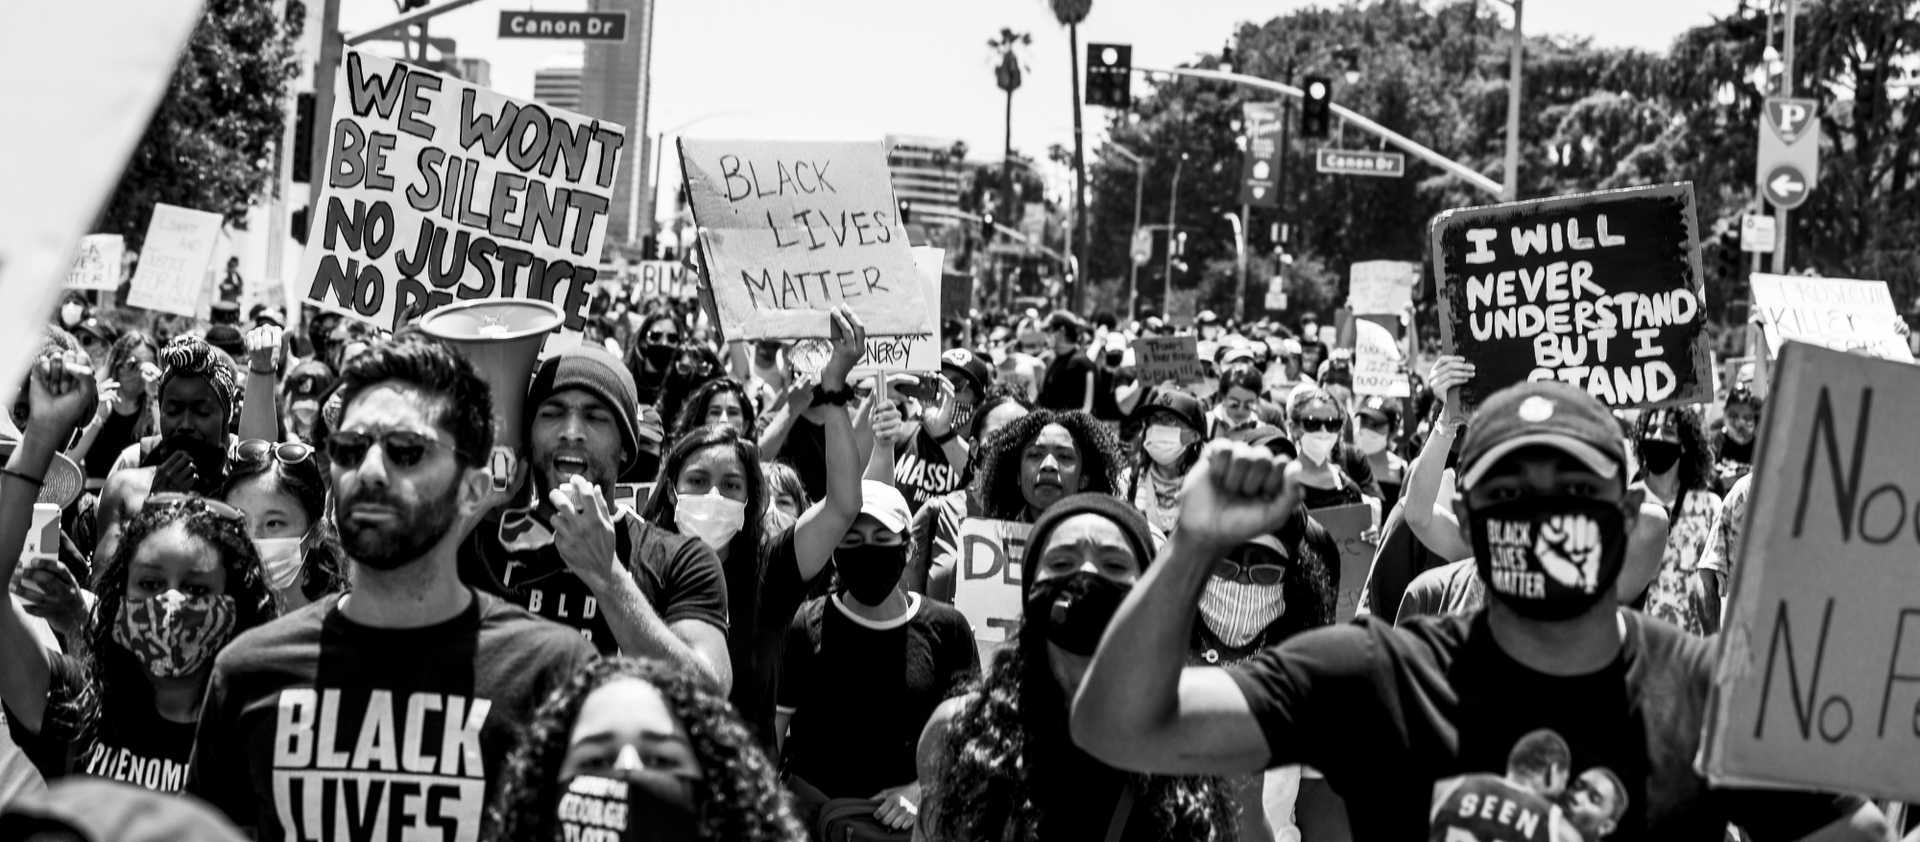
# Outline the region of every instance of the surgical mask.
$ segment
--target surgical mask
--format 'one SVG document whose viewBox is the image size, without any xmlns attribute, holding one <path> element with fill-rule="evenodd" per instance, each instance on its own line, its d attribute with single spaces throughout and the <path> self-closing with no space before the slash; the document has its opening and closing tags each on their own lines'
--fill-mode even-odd
<svg viewBox="0 0 1920 842">
<path fill-rule="evenodd" d="M 1368 455 L 1375 455 L 1386 450 L 1388 443 L 1386 433 L 1363 428 L 1356 431 L 1354 438 L 1355 445 L 1359 450 Z"/>
<path fill-rule="evenodd" d="M 657 771 L 636 769 L 619 771 L 620 778 L 581 775 L 570 780 L 556 807 L 556 818 L 564 839 L 608 839 L 623 842 L 689 842 L 700 838 L 698 797 L 694 781 Z"/>
<path fill-rule="evenodd" d="M 1032 586 L 1023 607 L 1025 623 L 1032 624 L 1050 643 L 1071 654 L 1090 658 L 1097 649 L 1100 638 L 1132 586 L 1116 582 L 1104 576 L 1084 570 L 1065 576 L 1036 581 Z"/>
<path fill-rule="evenodd" d="M 1199 610 L 1208 627 L 1226 646 L 1238 648 L 1246 645 L 1286 612 L 1283 585 L 1259 585 L 1218 578 L 1210 577 L 1200 598 Z"/>
<path fill-rule="evenodd" d="M 70 302 L 61 307 L 60 313 L 63 326 L 70 328 L 77 324 L 83 317 L 86 308 L 82 304 Z"/>
<path fill-rule="evenodd" d="M 703 495 L 680 495 L 675 505 L 675 520 L 678 531 L 698 538 L 715 550 L 723 550 L 745 525 L 746 503 L 725 497 L 715 490 Z"/>
<path fill-rule="evenodd" d="M 834 554 L 834 562 L 840 584 L 850 596 L 863 605 L 877 606 L 893 592 L 905 568 L 907 546 L 903 545 L 889 546 L 861 545 L 838 548 Z"/>
<path fill-rule="evenodd" d="M 1550 622 L 1569 619 L 1585 613 L 1606 596 L 1622 570 L 1625 551 L 1625 514 L 1616 504 L 1584 497 L 1556 496 L 1523 498 L 1469 510 L 1469 528 L 1479 573 L 1491 596 L 1524 618 Z"/>
<path fill-rule="evenodd" d="M 1675 466 L 1682 453 L 1680 445 L 1668 442 L 1647 441 L 1639 443 L 1638 451 L 1642 461 L 1650 475 L 1664 474 Z"/>
<path fill-rule="evenodd" d="M 291 587 L 297 582 L 303 562 L 303 539 L 298 537 L 282 537 L 278 538 L 254 538 L 253 542 L 261 559 L 263 571 L 271 588 L 277 591 L 283 591 Z"/>
<path fill-rule="evenodd" d="M 124 600 L 113 634 L 115 642 L 132 654 L 157 678 L 177 678 L 194 674 L 211 662 L 212 658 L 234 636 L 237 608 L 234 598 L 224 594 L 189 598 L 174 589 L 156 597 Z"/>
<path fill-rule="evenodd" d="M 1330 432 L 1315 432 L 1302 435 L 1299 441 L 1299 452 L 1311 462 L 1317 464 L 1326 464 L 1338 440 L 1338 434 Z"/>
<path fill-rule="evenodd" d="M 1143 439 L 1143 449 L 1153 462 L 1164 467 L 1174 465 L 1187 450 L 1187 446 L 1182 440 L 1180 428 L 1169 425 L 1153 425 L 1148 428 Z"/>
</svg>

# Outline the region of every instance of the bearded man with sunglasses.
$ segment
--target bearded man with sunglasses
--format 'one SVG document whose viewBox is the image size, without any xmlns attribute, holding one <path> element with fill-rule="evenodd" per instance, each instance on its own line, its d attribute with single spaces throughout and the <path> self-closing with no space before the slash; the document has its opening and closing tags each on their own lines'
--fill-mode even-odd
<svg viewBox="0 0 1920 842">
<path fill-rule="evenodd" d="M 449 347 L 412 330 L 355 356 L 342 374 L 340 422 L 326 443 L 335 498 L 333 522 L 352 568 L 350 593 L 330 596 L 235 640 L 216 659 L 190 766 L 188 788 L 260 839 L 477 840 L 492 787 L 500 776 L 518 724 L 531 720 L 537 703 L 596 653 L 579 634 L 460 582 L 456 549 L 492 493 L 484 461 L 492 440 L 492 402 L 487 384 Z"/>
</svg>

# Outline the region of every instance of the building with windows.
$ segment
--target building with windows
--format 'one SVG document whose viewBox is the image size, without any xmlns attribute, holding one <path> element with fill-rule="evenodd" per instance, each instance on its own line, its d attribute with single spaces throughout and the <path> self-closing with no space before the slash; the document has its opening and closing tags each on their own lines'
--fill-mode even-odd
<svg viewBox="0 0 1920 842">
<path fill-rule="evenodd" d="M 533 98 L 545 104 L 572 111 L 582 111 L 583 68 L 577 67 L 556 67 L 537 70 L 535 74 Z"/>
<path fill-rule="evenodd" d="M 613 203 L 608 212 L 608 244 L 637 244 L 651 229 L 654 216 L 652 180 L 655 141 L 649 132 L 653 22 L 653 0 L 588 0 L 588 11 L 628 13 L 626 39 L 621 42 L 586 41 L 581 75 L 580 112 L 624 126 L 628 137 L 618 159 Z"/>
<path fill-rule="evenodd" d="M 899 201 L 910 205 L 911 222 L 931 229 L 951 227 L 959 224 L 960 200 L 963 179 L 965 146 L 956 139 L 895 135 L 888 135 L 885 140 L 889 168 L 895 196 Z"/>
</svg>

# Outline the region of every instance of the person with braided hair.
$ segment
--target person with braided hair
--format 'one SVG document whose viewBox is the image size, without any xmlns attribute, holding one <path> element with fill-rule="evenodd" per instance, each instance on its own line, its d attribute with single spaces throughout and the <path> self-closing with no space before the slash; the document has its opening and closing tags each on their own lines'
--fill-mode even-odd
<svg viewBox="0 0 1920 842">
<path fill-rule="evenodd" d="M 234 360 L 199 337 L 190 335 L 173 338 L 159 353 L 160 368 L 158 434 L 145 437 L 124 449 L 110 470 L 100 496 L 96 530 L 99 552 L 110 555 L 122 524 L 137 512 L 150 492 L 190 492 L 205 496 L 214 494 L 224 481 L 229 454 L 236 441 L 230 430 L 239 410 L 239 379 Z"/>
<path fill-rule="evenodd" d="M 724 840 L 728 842 L 801 842 L 806 838 L 773 766 L 724 696 L 696 671 L 658 661 L 604 656 L 585 665 L 540 704 L 506 764 L 500 789 L 491 807 L 484 842 L 545 842 L 563 839 L 561 811 L 570 791 L 578 791 L 583 779 L 597 783 L 611 781 L 626 791 L 627 826 L 635 832 L 619 838 L 675 842 L 682 840 Z"/>
</svg>

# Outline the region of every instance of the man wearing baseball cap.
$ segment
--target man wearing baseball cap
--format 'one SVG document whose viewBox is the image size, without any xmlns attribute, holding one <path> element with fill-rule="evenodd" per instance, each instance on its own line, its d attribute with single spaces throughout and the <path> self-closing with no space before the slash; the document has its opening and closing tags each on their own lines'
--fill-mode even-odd
<svg viewBox="0 0 1920 842">
<path fill-rule="evenodd" d="M 724 691 L 730 686 L 731 672 L 726 640 L 728 617 L 724 578 L 718 557 L 704 543 L 650 524 L 627 507 L 614 505 L 616 480 L 641 452 L 636 420 L 637 391 L 628 369 L 606 350 L 586 344 L 547 358 L 536 368 L 526 400 L 525 430 L 532 499 L 527 507 L 501 510 L 473 530 L 458 554 L 462 579 L 542 616 L 578 630 L 602 652 L 663 659 L 702 671 Z"/>
<path fill-rule="evenodd" d="M 912 511 L 916 511 L 928 501 L 963 487 L 971 443 L 962 434 L 968 429 L 975 409 L 993 381 L 993 369 L 988 363 L 970 350 L 955 347 L 944 352 L 941 358 L 941 374 L 953 392 L 939 406 L 921 405 L 917 431 L 897 445 L 892 474 L 894 484 L 906 497 Z"/>
<path fill-rule="evenodd" d="M 923 726 L 942 701 L 978 673 L 979 659 L 968 620 L 954 607 L 907 591 L 898 586 L 907 561 L 908 506 L 899 491 L 884 482 L 863 480 L 861 511 L 834 553 L 835 583 L 832 594 L 806 602 L 792 619 L 783 656 L 776 733 L 783 736 L 782 757 L 798 807 L 806 820 L 829 798 L 873 799 L 875 819 L 897 830 L 911 829 L 920 798 L 914 751 Z"/>
<path fill-rule="evenodd" d="M 1641 502 L 1618 426 L 1601 402 L 1568 384 L 1537 381 L 1497 391 L 1476 411 L 1462 444 L 1456 513 L 1488 594 L 1487 607 L 1469 616 L 1417 619 L 1397 629 L 1373 617 L 1305 632 L 1229 668 L 1183 667 L 1196 601 L 1211 571 L 1227 551 L 1277 524 L 1297 496 L 1282 460 L 1216 441 L 1186 482 L 1182 516 L 1162 555 L 1123 603 L 1076 697 L 1071 730 L 1076 743 L 1104 762 L 1138 772 L 1239 775 L 1294 762 L 1314 767 L 1346 800 L 1355 839 L 1455 838 L 1453 832 L 1504 822 L 1508 839 L 1538 838 L 1497 808 L 1466 815 L 1435 809 L 1463 776 L 1502 773 L 1511 748 L 1538 730 L 1551 731 L 1571 749 L 1570 771 L 1608 770 L 1627 797 L 1613 839 L 1720 840 L 1731 822 L 1758 839 L 1881 839 L 1886 820 L 1859 798 L 1804 792 L 1713 789 L 1692 764 L 1699 751 L 1715 659 L 1712 643 L 1620 606 L 1613 590 Z M 1542 795 L 1565 804 L 1569 794 L 1556 788 Z"/>
</svg>

